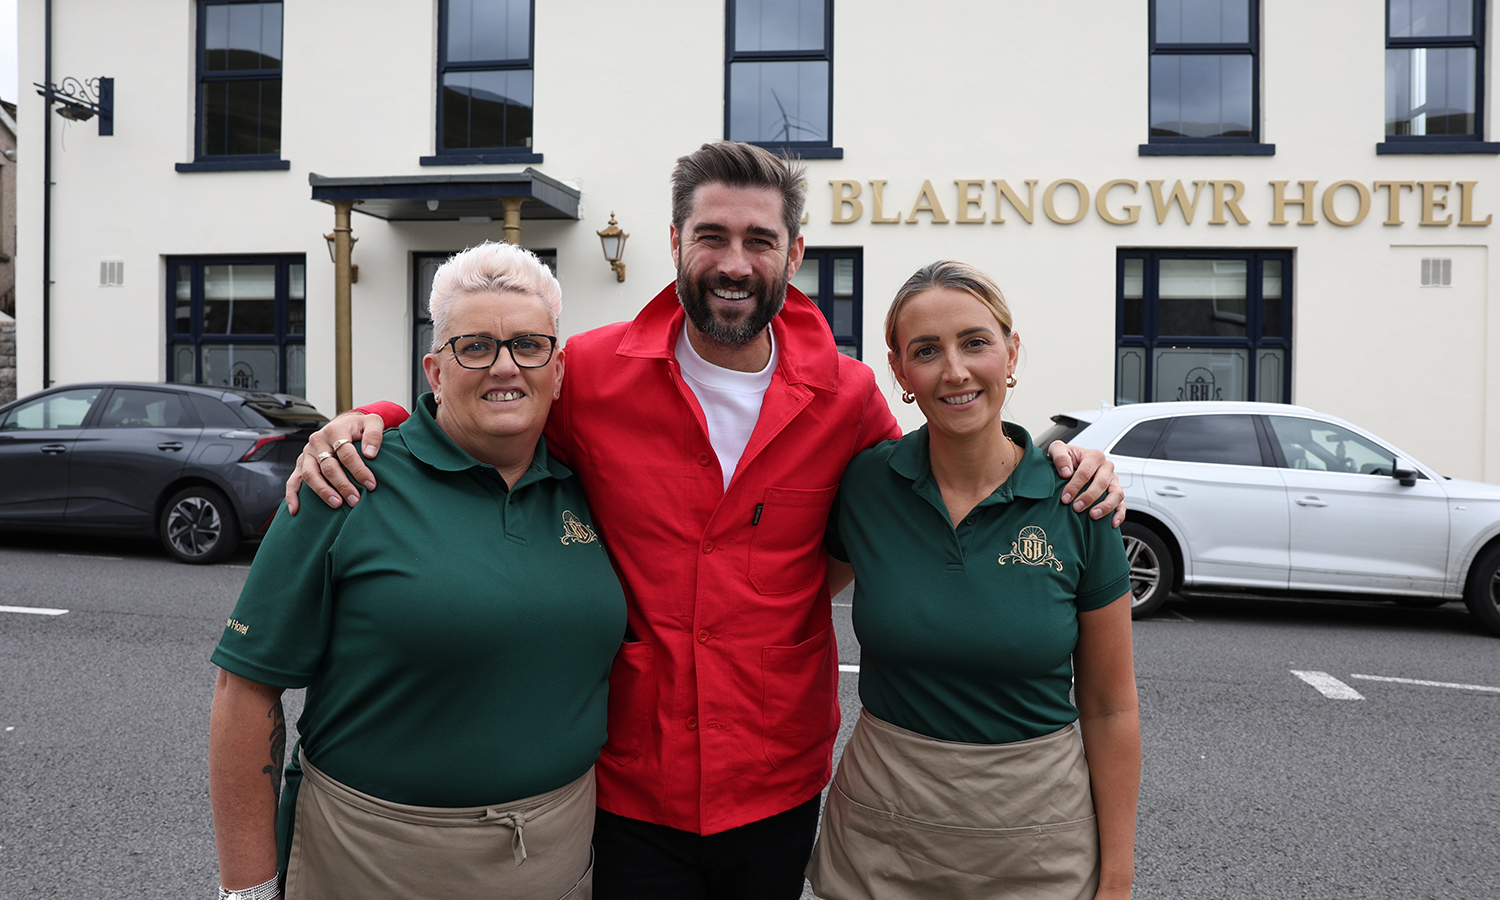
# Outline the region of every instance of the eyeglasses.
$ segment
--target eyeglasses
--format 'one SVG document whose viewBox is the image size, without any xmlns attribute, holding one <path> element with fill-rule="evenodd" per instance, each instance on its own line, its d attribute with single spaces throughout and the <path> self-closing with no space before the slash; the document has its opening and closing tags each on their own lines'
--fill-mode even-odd
<svg viewBox="0 0 1500 900">
<path fill-rule="evenodd" d="M 523 334 L 504 340 L 481 334 L 457 335 L 444 344 L 451 349 L 457 363 L 462 367 L 470 369 L 488 369 L 497 362 L 501 348 L 508 348 L 515 364 L 521 368 L 539 368 L 548 364 L 555 350 L 556 336 L 543 334 Z"/>
</svg>

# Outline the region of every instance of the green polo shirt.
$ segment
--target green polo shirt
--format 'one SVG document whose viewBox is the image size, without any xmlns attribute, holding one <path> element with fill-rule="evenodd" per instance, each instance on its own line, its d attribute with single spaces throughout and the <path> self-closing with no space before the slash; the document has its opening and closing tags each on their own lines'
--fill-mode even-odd
<svg viewBox="0 0 1500 900">
<path fill-rule="evenodd" d="M 360 791 L 405 805 L 460 807 L 506 802 L 559 788 L 591 768 L 606 738 L 607 679 L 625 630 L 625 600 L 616 575 L 596 532 L 578 480 L 539 443 L 531 467 L 510 490 L 494 468 L 468 457 L 437 425 L 430 393 L 400 428 L 389 432 L 375 466 L 381 486 L 354 506 L 330 509 L 304 488 L 299 515 L 275 517 L 212 661 L 228 671 L 270 686 L 308 689 L 298 728 L 308 760 L 335 779 Z M 297 774 L 291 770 L 282 810 L 284 838 Z"/>
<path fill-rule="evenodd" d="M 1078 719 L 1070 695 L 1078 612 L 1102 608 L 1128 592 L 1128 567 L 1121 538 L 1107 517 L 1096 521 L 1059 502 L 1065 482 L 1023 428 L 1006 422 L 1007 433 L 1023 447 L 1023 458 L 1011 477 L 954 528 L 930 468 L 927 427 L 864 451 L 848 465 L 829 521 L 828 548 L 832 556 L 852 563 L 856 576 L 852 621 L 861 647 L 860 698 L 872 715 L 908 730 L 948 741 L 987 744 L 1016 742 L 1051 733 Z"/>
</svg>

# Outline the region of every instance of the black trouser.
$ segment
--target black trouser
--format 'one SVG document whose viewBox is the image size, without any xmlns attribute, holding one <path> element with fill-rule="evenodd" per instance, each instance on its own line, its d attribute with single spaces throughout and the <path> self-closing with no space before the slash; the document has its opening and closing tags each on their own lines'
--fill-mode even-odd
<svg viewBox="0 0 1500 900">
<path fill-rule="evenodd" d="M 799 900 L 816 832 L 820 798 L 816 797 L 799 806 L 768 818 L 713 835 L 699 835 L 598 810 L 594 834 L 595 863 L 593 881 L 596 900 Z"/>
</svg>

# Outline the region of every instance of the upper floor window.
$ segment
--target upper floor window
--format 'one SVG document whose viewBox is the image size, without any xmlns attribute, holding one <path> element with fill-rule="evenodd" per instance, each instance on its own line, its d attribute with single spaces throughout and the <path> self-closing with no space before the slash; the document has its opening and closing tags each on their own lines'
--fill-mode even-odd
<svg viewBox="0 0 1500 900">
<path fill-rule="evenodd" d="M 197 55 L 198 80 L 196 160 L 200 161 L 279 161 L 281 149 L 283 3 L 279 2 L 243 2 L 239 0 L 199 0 Z"/>
<path fill-rule="evenodd" d="M 1150 0 L 1149 144 L 1141 146 L 1142 155 L 1180 154 L 1269 155 L 1275 147 L 1259 143 L 1258 0 Z"/>
<path fill-rule="evenodd" d="M 787 149 L 809 158 L 842 158 L 842 151 L 832 146 L 832 0 L 727 0 L 727 28 L 725 132 L 728 139 Z"/>
<path fill-rule="evenodd" d="M 441 0 L 439 18 L 437 148 L 438 158 L 423 158 L 423 164 L 450 164 L 458 162 L 540 162 L 540 157 L 533 153 L 533 0 Z"/>
<path fill-rule="evenodd" d="M 300 256 L 186 257 L 168 258 L 167 328 L 168 336 L 167 380 L 306 396 L 305 315 L 305 259 Z"/>
<path fill-rule="evenodd" d="M 1385 133 L 1388 141 L 1460 140 L 1477 141 L 1482 134 L 1483 87 L 1484 7 L 1482 0 L 1386 0 L 1386 98 Z"/>
</svg>

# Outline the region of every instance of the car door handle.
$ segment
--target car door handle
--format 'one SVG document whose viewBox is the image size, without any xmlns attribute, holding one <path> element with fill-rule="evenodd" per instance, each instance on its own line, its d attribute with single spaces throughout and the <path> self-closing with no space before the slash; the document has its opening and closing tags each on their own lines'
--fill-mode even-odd
<svg viewBox="0 0 1500 900">
<path fill-rule="evenodd" d="M 1307 496 L 1295 500 L 1295 504 L 1306 507 L 1327 507 L 1327 503 L 1314 496 Z"/>
<path fill-rule="evenodd" d="M 56 455 L 64 453 L 67 448 L 67 444 L 45 444 L 40 447 L 41 452 L 52 455 Z"/>
<path fill-rule="evenodd" d="M 180 442 L 165 442 L 157 445 L 159 450 L 168 451 L 178 451 L 182 449 L 184 445 Z"/>
<path fill-rule="evenodd" d="M 1167 486 L 1156 489 L 1155 493 L 1161 496 L 1168 497 L 1174 497 L 1179 498 L 1188 496 L 1186 493 L 1173 486 Z"/>
</svg>

